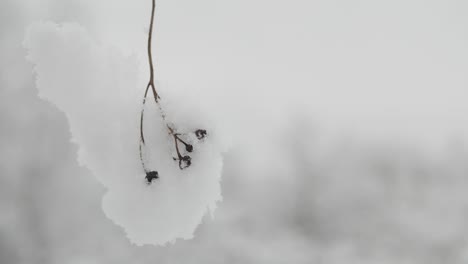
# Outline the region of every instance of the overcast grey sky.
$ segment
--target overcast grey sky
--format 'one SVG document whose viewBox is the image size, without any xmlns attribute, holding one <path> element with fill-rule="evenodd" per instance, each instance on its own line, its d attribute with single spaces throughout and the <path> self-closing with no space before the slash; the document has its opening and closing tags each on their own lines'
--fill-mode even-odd
<svg viewBox="0 0 468 264">
<path fill-rule="evenodd" d="M 300 0 L 284 1 L 245 0 L 233 1 L 202 0 L 198 1 L 179 0 L 171 1 L 159 0 L 157 4 L 155 51 L 158 78 L 170 82 L 200 80 L 248 81 L 235 90 L 247 102 L 261 100 L 272 103 L 271 109 L 285 101 L 286 105 L 302 105 L 320 121 L 357 127 L 364 133 L 369 129 L 371 134 L 382 133 L 375 126 L 404 133 L 400 126 L 407 127 L 405 131 L 414 127 L 420 132 L 448 127 L 466 130 L 466 105 L 464 101 L 467 86 L 468 52 L 466 48 L 468 39 L 466 12 L 468 5 L 465 1 L 304 1 Z M 15 2 L 29 22 L 35 19 L 78 22 L 88 29 L 99 41 L 130 53 L 137 53 L 144 59 L 146 33 L 148 29 L 149 1 L 22 1 Z"/>
<path fill-rule="evenodd" d="M 465 15 L 468 10 L 468 4 L 464 1 L 308 1 L 297 0 L 287 1 L 242 0 L 238 1 L 188 0 L 166 1 L 158 1 L 155 48 L 158 77 L 169 82 L 200 80 L 245 81 L 233 91 L 219 86 L 220 93 L 228 93 L 248 104 L 255 104 L 260 100 L 266 109 L 300 106 L 317 120 L 347 130 L 356 130 L 366 136 L 375 137 L 381 135 L 420 138 L 423 133 L 432 141 L 444 136 L 466 132 L 466 107 L 468 58 L 468 19 Z M 148 3 L 141 1 L 91 2 L 87 5 L 95 20 L 93 26 L 98 38 L 130 52 L 142 53 L 147 24 Z"/>
</svg>

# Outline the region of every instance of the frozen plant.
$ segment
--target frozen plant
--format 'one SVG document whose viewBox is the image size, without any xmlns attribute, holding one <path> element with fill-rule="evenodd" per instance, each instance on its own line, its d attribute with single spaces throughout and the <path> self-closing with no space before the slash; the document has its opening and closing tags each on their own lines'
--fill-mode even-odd
<svg viewBox="0 0 468 264">
<path fill-rule="evenodd" d="M 147 46 L 148 52 L 148 57 L 150 72 L 150 78 L 145 90 L 140 117 L 140 141 L 139 150 L 141 163 L 146 175 L 145 177 L 149 185 L 154 179 L 158 179 L 159 175 L 158 171 L 148 169 L 143 157 L 145 145 L 144 126 L 144 115 L 145 105 L 148 93 L 151 87 L 154 100 L 159 109 L 162 120 L 167 129 L 169 136 L 173 138 L 174 143 L 174 147 L 178 156 L 173 158 L 174 161 L 178 161 L 178 167 L 182 170 L 191 166 L 192 162 L 192 157 L 188 154 L 193 152 L 193 146 L 182 139 L 183 134 L 177 131 L 175 126 L 167 122 L 165 113 L 160 103 L 161 98 L 156 89 L 154 81 L 154 67 L 152 53 L 152 40 L 155 11 L 155 7 L 156 5 L 155 0 L 152 0 L 152 7 L 149 32 L 148 33 L 148 42 Z M 205 138 L 207 134 L 206 130 L 202 129 L 198 129 L 194 132 L 199 140 Z M 178 144 L 183 144 L 186 152 L 182 154 Z"/>
<path fill-rule="evenodd" d="M 177 80 L 170 80 L 176 84 L 167 89 L 156 81 L 152 68 L 144 98 L 145 102 L 151 88 L 156 104 L 138 104 L 141 100 L 141 92 L 132 87 L 140 87 L 148 81 L 140 79 L 139 61 L 136 56 L 124 56 L 118 48 L 110 48 L 106 42 L 97 43 L 85 28 L 77 24 L 58 25 L 50 22 L 40 22 L 29 26 L 24 44 L 28 49 L 28 59 L 34 64 L 38 96 L 52 103 L 66 115 L 69 123 L 72 140 L 78 147 L 78 162 L 87 167 L 106 188 L 102 206 L 107 217 L 123 228 L 130 241 L 138 245 L 150 244 L 161 245 L 180 239 L 191 239 L 196 228 L 207 213 L 213 213 L 218 201 L 222 200 L 220 182 L 223 163 L 221 154 L 227 148 L 225 133 L 219 133 L 222 128 L 221 119 L 216 117 L 207 107 L 210 103 L 209 98 L 199 96 L 197 92 L 185 85 L 177 84 Z M 151 40 L 149 40 L 148 51 L 151 68 Z M 163 100 L 158 96 L 160 91 L 165 95 Z M 177 120 L 177 126 L 168 121 Z M 154 20 L 154 4 L 151 19 Z"/>
</svg>

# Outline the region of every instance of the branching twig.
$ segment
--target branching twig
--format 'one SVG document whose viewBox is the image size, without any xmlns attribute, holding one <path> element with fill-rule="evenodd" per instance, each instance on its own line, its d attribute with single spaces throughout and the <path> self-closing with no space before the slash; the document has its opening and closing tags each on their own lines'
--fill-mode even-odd
<svg viewBox="0 0 468 264">
<path fill-rule="evenodd" d="M 173 137 L 176 151 L 178 157 L 173 159 L 179 161 L 179 169 L 185 169 L 191 165 L 191 157 L 187 155 L 183 156 L 179 148 L 179 142 L 185 145 L 185 150 L 191 153 L 193 150 L 193 146 L 180 138 L 181 134 L 176 132 L 175 128 L 171 127 L 166 120 L 166 116 L 160 103 L 161 99 L 154 83 L 155 77 L 154 70 L 154 66 L 152 54 L 152 43 L 154 19 L 155 17 L 156 0 L 152 0 L 152 9 L 151 13 L 150 26 L 148 34 L 147 46 L 147 50 L 150 74 L 149 82 L 147 84 L 142 102 L 142 107 L 140 115 L 140 134 L 139 153 L 142 167 L 146 174 L 146 178 L 149 184 L 154 179 L 160 178 L 157 171 L 148 170 L 143 157 L 143 148 L 145 147 L 144 124 L 144 111 L 149 89 L 151 88 L 154 100 L 159 109 L 161 118 L 167 129 L 169 135 Z M 195 131 L 196 137 L 200 140 L 206 136 L 206 130 L 199 129 Z"/>
<path fill-rule="evenodd" d="M 150 87 L 152 88 L 153 95 L 156 103 L 159 105 L 159 100 L 160 98 L 156 90 L 154 83 L 154 66 L 152 56 L 152 38 L 155 10 L 156 5 L 155 0 L 152 0 L 152 7 L 150 23 L 150 27 L 148 35 L 148 42 L 147 46 L 148 58 L 150 70 L 150 79 L 146 88 L 145 91 L 142 103 L 142 107 L 140 115 L 140 138 L 139 151 L 141 163 L 144 170 L 147 175 L 148 171 L 145 164 L 143 156 L 143 148 L 145 144 L 144 129 L 144 113 L 147 95 Z"/>
</svg>

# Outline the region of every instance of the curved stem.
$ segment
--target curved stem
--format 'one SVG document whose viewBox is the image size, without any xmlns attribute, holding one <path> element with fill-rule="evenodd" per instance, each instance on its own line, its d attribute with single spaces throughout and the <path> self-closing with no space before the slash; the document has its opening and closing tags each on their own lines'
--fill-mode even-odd
<svg viewBox="0 0 468 264">
<path fill-rule="evenodd" d="M 155 0 L 152 0 L 152 9 L 151 13 L 150 26 L 148 36 L 148 46 L 147 44 L 148 59 L 150 70 L 150 78 L 144 94 L 140 116 L 140 141 L 139 148 L 140 160 L 143 168 L 146 173 L 147 171 L 146 166 L 143 157 L 142 149 L 145 144 L 144 131 L 144 113 L 147 95 L 150 87 L 152 88 L 153 96 L 156 103 L 161 110 L 158 99 L 160 99 L 155 87 L 154 82 L 154 67 L 152 55 L 152 40 L 153 28 L 155 13 L 156 4 Z"/>
<path fill-rule="evenodd" d="M 145 147 L 144 124 L 144 116 L 146 100 L 148 95 L 149 89 L 151 88 L 155 102 L 159 109 L 162 120 L 168 131 L 168 134 L 174 138 L 174 142 L 176 151 L 178 156 L 179 164 L 179 168 L 183 169 L 191 165 L 190 156 L 184 156 L 180 153 L 178 141 L 185 145 L 187 151 L 192 152 L 193 147 L 189 144 L 182 140 L 177 132 L 166 120 L 166 115 L 160 103 L 160 97 L 156 89 L 154 82 L 155 81 L 154 66 L 152 54 L 152 41 L 154 21 L 155 16 L 156 0 L 152 0 L 152 8 L 151 13 L 150 26 L 148 34 L 147 46 L 148 60 L 150 73 L 150 77 L 147 85 L 145 91 L 144 96 L 142 102 L 142 108 L 140 114 L 140 132 L 139 151 L 140 159 L 142 167 L 146 174 L 151 173 L 147 168 L 145 163 L 144 158 L 143 152 Z M 181 164 L 185 162 L 186 166 L 184 168 Z"/>
</svg>

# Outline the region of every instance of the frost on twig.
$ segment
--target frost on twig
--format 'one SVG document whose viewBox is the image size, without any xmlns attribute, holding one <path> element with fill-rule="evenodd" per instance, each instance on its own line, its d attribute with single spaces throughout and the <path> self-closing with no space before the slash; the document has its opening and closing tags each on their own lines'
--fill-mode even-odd
<svg viewBox="0 0 468 264">
<path fill-rule="evenodd" d="M 213 214 L 218 202 L 222 200 L 220 181 L 223 167 L 222 153 L 227 150 L 229 142 L 227 132 L 223 132 L 222 118 L 217 116 L 210 97 L 199 96 L 201 86 L 206 87 L 205 83 L 192 82 L 189 90 L 178 80 L 169 80 L 173 85 L 173 89 L 165 90 L 153 79 L 163 100 L 153 93 L 151 84 L 146 93 L 161 104 L 146 104 L 144 124 L 140 124 L 141 110 L 139 103 L 142 95 L 138 89 L 130 89 L 148 81 L 140 79 L 138 56 L 124 56 L 118 49 L 112 49 L 110 43 L 97 43 L 83 26 L 68 23 L 61 25 L 50 22 L 37 22 L 28 28 L 25 44 L 28 50 L 28 59 L 32 62 L 37 77 L 36 84 L 40 98 L 52 103 L 65 114 L 70 125 L 71 139 L 78 148 L 77 157 L 79 163 L 89 169 L 106 190 L 101 207 L 106 216 L 123 229 L 130 242 L 139 245 L 164 245 L 180 239 L 191 239 L 206 213 Z M 135 139 L 141 139 L 142 154 Z M 142 170 L 141 157 L 144 157 L 146 169 Z"/>
<path fill-rule="evenodd" d="M 177 129 L 169 124 L 166 119 L 166 115 L 160 103 L 161 99 L 154 83 L 154 65 L 152 55 L 152 38 L 154 21 L 155 11 L 155 0 L 152 0 L 152 7 L 150 23 L 150 28 L 148 34 L 148 38 L 147 49 L 150 72 L 150 78 L 145 90 L 140 117 L 140 136 L 139 151 L 141 164 L 144 171 L 145 171 L 147 183 L 151 184 L 152 181 L 159 178 L 159 175 L 157 171 L 148 169 L 144 157 L 145 140 L 144 131 L 144 113 L 146 101 L 150 87 L 152 92 L 154 100 L 160 112 L 161 120 L 163 122 L 167 129 L 169 136 L 173 138 L 174 146 L 178 157 L 173 157 L 173 160 L 178 162 L 179 169 L 183 170 L 191 166 L 192 162 L 192 157 L 188 154 L 193 152 L 193 146 L 182 139 L 183 134 L 177 132 Z M 205 138 L 207 134 L 206 130 L 202 129 L 198 129 L 194 132 L 198 140 Z M 179 144 L 183 144 L 185 148 L 185 153 L 180 153 Z"/>
</svg>

